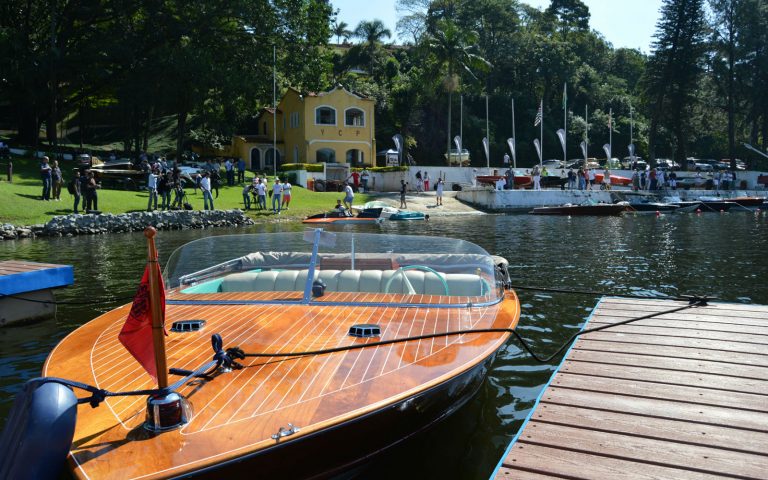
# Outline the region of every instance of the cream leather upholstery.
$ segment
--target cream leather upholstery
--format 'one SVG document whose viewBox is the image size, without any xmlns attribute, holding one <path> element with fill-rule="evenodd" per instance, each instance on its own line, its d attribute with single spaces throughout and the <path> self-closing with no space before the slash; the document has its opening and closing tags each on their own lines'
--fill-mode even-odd
<svg viewBox="0 0 768 480">
<path fill-rule="evenodd" d="M 407 294 L 409 290 L 404 278 L 405 275 L 416 294 L 437 295 L 446 295 L 444 283 L 435 273 L 418 270 L 407 270 L 400 272 L 396 270 L 321 270 L 314 275 L 326 283 L 326 292 L 347 292 L 384 293 L 389 282 L 389 293 Z M 256 271 L 231 274 L 225 277 L 221 283 L 220 292 L 296 291 L 304 291 L 308 270 L 284 270 L 282 271 Z M 471 274 L 451 273 L 441 275 L 447 284 L 449 296 L 480 296 L 487 293 L 488 288 L 479 276 Z"/>
</svg>

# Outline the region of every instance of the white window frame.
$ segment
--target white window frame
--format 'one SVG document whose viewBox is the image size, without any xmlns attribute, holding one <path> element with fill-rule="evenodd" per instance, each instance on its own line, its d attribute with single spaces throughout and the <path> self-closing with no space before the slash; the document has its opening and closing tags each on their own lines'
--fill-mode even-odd
<svg viewBox="0 0 768 480">
<path fill-rule="evenodd" d="M 360 128 L 364 128 L 366 124 L 366 111 L 358 107 L 349 107 L 344 110 L 344 125 L 347 127 Z M 350 110 L 355 110 L 359 111 L 362 115 L 362 124 L 358 125 L 348 124 L 347 121 L 347 112 Z"/>
<path fill-rule="evenodd" d="M 320 105 L 314 109 L 314 119 L 315 125 L 320 126 L 336 126 L 338 123 L 337 119 L 338 115 L 337 114 L 337 110 L 333 107 L 329 105 Z M 334 113 L 334 123 L 317 123 L 318 117 L 318 110 L 322 109 L 325 108 L 332 110 Z"/>
</svg>

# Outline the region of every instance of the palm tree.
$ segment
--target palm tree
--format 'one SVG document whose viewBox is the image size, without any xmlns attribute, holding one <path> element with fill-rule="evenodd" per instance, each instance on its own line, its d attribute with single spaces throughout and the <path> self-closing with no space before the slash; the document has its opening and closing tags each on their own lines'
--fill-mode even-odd
<svg viewBox="0 0 768 480">
<path fill-rule="evenodd" d="M 450 162 L 451 133 L 452 93 L 457 90 L 460 84 L 461 77 L 460 73 L 467 73 L 472 79 L 477 79 L 473 70 L 485 70 L 492 65 L 479 55 L 473 53 L 477 48 L 478 35 L 474 32 L 463 31 L 453 22 L 447 19 L 442 19 L 436 23 L 435 30 L 426 37 L 426 43 L 436 60 L 439 69 L 446 68 L 446 75 L 442 83 L 449 94 L 447 138 L 447 152 Z"/>
<path fill-rule="evenodd" d="M 392 34 L 390 30 L 386 28 L 381 20 L 376 19 L 372 21 L 361 21 L 354 32 L 354 36 L 361 39 L 370 64 L 369 73 L 373 76 L 373 70 L 376 50 L 378 49 L 384 38 L 391 38 Z"/>
<path fill-rule="evenodd" d="M 337 37 L 337 44 L 339 44 L 342 37 L 345 41 L 352 35 L 352 31 L 347 28 L 349 25 L 345 22 L 334 22 L 332 30 L 332 35 Z"/>
</svg>

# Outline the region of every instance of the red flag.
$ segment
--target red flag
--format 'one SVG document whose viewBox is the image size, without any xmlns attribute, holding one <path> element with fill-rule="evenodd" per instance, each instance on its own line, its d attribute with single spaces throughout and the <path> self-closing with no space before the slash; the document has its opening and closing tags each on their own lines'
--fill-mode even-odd
<svg viewBox="0 0 768 480">
<path fill-rule="evenodd" d="M 123 327 L 118 337 L 121 343 L 142 366 L 157 383 L 157 375 L 153 342 L 152 329 L 150 287 L 149 283 L 150 265 L 157 269 L 157 277 L 159 281 L 159 296 L 163 318 L 165 313 L 165 297 L 162 276 L 158 262 L 152 262 L 147 265 L 136 294 L 129 314 Z"/>
</svg>

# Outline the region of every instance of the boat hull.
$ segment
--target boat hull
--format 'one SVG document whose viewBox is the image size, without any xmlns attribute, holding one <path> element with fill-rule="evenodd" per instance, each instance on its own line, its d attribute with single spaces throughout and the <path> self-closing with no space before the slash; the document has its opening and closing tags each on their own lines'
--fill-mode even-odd
<svg viewBox="0 0 768 480">
<path fill-rule="evenodd" d="M 284 441 L 272 448 L 223 463 L 211 468 L 187 475 L 183 478 L 218 479 L 233 475 L 237 478 L 247 478 L 257 471 L 260 478 L 290 474 L 288 478 L 330 478 L 353 469 L 374 456 L 382 453 L 395 446 L 428 429 L 457 411 L 476 395 L 487 375 L 488 370 L 495 356 L 496 352 L 466 372 L 428 390 L 345 423 L 294 440 Z"/>
<path fill-rule="evenodd" d="M 346 225 L 369 224 L 375 224 L 380 223 L 382 219 L 378 218 L 366 218 L 352 217 L 342 218 L 336 217 L 334 218 L 312 218 L 303 220 L 302 223 L 307 224 L 327 224 Z"/>
<path fill-rule="evenodd" d="M 603 216 L 620 215 L 625 209 L 626 205 L 602 204 L 597 205 L 570 205 L 551 207 L 537 207 L 528 213 L 538 215 L 563 215 L 586 216 Z"/>
</svg>

